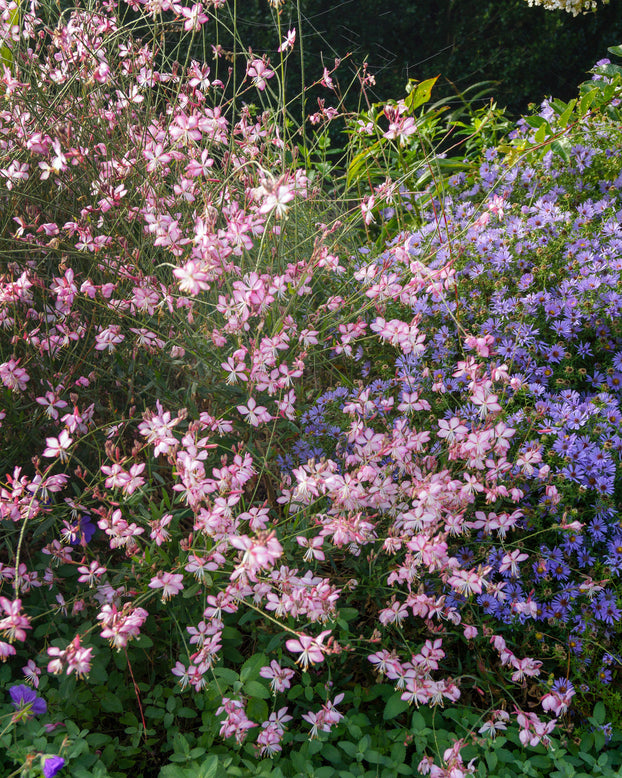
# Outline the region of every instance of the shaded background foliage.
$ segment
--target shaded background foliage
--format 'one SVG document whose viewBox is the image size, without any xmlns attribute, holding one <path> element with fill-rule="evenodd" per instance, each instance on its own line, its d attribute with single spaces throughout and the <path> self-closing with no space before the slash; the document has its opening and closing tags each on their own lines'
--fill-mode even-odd
<svg viewBox="0 0 622 778">
<path fill-rule="evenodd" d="M 401 96 L 409 77 L 421 80 L 440 74 L 461 90 L 478 81 L 491 80 L 498 82 L 492 90 L 499 106 L 506 106 L 514 116 L 526 111 L 528 103 L 551 94 L 568 100 L 596 60 L 606 56 L 607 47 L 622 42 L 622 3 L 615 0 L 595 13 L 576 17 L 562 12 L 553 13 L 538 7 L 530 8 L 524 0 L 392 0 L 388 3 L 381 0 L 300 0 L 304 53 L 305 80 L 308 84 L 321 77 L 323 64 L 332 65 L 334 57 L 351 56 L 340 72 L 342 87 L 348 80 L 345 72 L 354 73 L 356 66 L 366 59 L 378 82 L 371 99 L 380 101 Z M 241 40 L 257 51 L 276 55 L 277 43 L 268 0 L 246 0 L 238 6 L 236 22 Z M 282 32 L 298 24 L 298 11 L 294 2 L 289 0 L 280 9 Z M 300 84 L 300 63 L 296 53 L 288 61 L 288 84 Z M 359 89 L 353 89 L 350 108 L 355 108 Z M 233 46 L 226 38 L 220 41 L 225 48 Z M 197 39 L 194 45 L 199 56 L 201 44 Z M 445 83 L 446 94 L 451 92 L 451 86 Z"/>
</svg>

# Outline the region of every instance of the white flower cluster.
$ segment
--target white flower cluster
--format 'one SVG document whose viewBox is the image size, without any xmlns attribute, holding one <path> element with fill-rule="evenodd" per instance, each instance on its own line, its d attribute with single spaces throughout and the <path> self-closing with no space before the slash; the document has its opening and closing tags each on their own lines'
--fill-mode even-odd
<svg viewBox="0 0 622 778">
<path fill-rule="evenodd" d="M 542 6 L 548 10 L 563 10 L 576 16 L 581 13 L 586 13 L 590 11 L 595 11 L 599 6 L 598 0 L 527 0 L 530 7 L 535 5 Z M 602 0 L 603 4 L 607 4 L 610 0 Z"/>
</svg>

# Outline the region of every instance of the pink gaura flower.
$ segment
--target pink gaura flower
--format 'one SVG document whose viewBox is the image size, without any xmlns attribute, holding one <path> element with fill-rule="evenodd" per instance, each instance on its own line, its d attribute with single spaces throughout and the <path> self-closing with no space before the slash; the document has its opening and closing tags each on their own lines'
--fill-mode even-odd
<svg viewBox="0 0 622 778">
<path fill-rule="evenodd" d="M 43 456 L 49 458 L 58 458 L 62 462 L 68 461 L 69 457 L 67 449 L 71 446 L 73 440 L 69 435 L 68 431 L 63 429 L 58 438 L 52 437 L 46 439 L 46 447 L 43 452 Z"/>
<path fill-rule="evenodd" d="M 15 641 L 24 642 L 26 638 L 26 630 L 31 628 L 30 622 L 29 618 L 21 613 L 22 608 L 21 599 L 11 601 L 4 597 L 0 597 L 0 606 L 6 615 L 0 622 L 0 633 L 3 637 L 7 637 L 11 642 Z"/>
<path fill-rule="evenodd" d="M 259 673 L 261 677 L 270 679 L 270 685 L 274 695 L 278 692 L 283 692 L 290 688 L 291 684 L 290 682 L 294 675 L 294 671 L 289 668 L 282 668 L 276 660 L 272 660 L 269 666 L 265 666 L 261 668 Z"/>
<path fill-rule="evenodd" d="M 119 325 L 110 325 L 110 326 L 99 331 L 95 338 L 96 342 L 95 349 L 101 351 L 108 350 L 106 351 L 113 352 L 116 348 L 116 346 L 124 340 L 125 336 L 121 333 L 121 329 Z"/>
<path fill-rule="evenodd" d="M 203 7 L 201 3 L 193 4 L 192 8 L 181 7 L 181 14 L 186 20 L 184 24 L 184 29 L 188 32 L 195 32 L 199 31 L 202 25 L 206 23 L 209 19 L 207 15 L 203 13 Z"/>
<path fill-rule="evenodd" d="M 148 586 L 153 589 L 162 588 L 162 601 L 165 602 L 171 597 L 176 595 L 184 588 L 183 583 L 183 574 L 177 574 L 169 572 L 160 571 L 156 576 L 152 578 Z"/>
<path fill-rule="evenodd" d="M 247 401 L 247 405 L 237 406 L 237 410 L 246 417 L 246 421 L 253 426 L 259 426 L 260 423 L 268 422 L 272 420 L 272 417 L 266 407 L 257 405 L 256 401 L 252 397 Z"/>
<path fill-rule="evenodd" d="M 288 51 L 289 49 L 293 48 L 296 38 L 296 29 L 294 28 L 289 30 L 285 38 L 278 48 L 277 50 L 279 53 Z"/>
<path fill-rule="evenodd" d="M 0 378 L 5 387 L 14 391 L 25 391 L 26 385 L 30 378 L 27 372 L 24 368 L 19 367 L 19 360 L 11 359 L 7 362 L 0 364 Z"/>
<path fill-rule="evenodd" d="M 230 579 L 234 580 L 244 574 L 252 580 L 256 579 L 257 573 L 264 569 L 270 569 L 281 556 L 283 552 L 282 546 L 277 539 L 274 532 L 260 533 L 255 539 L 245 535 L 233 535 L 229 537 L 229 543 L 234 547 L 244 551 L 242 560 L 233 573 Z"/>
<path fill-rule="evenodd" d="M 311 663 L 311 665 L 322 662 L 324 658 L 324 653 L 326 649 L 322 644 L 324 640 L 331 632 L 331 630 L 327 630 L 320 633 L 317 638 L 302 634 L 299 634 L 298 639 L 291 639 L 286 642 L 286 648 L 293 653 L 297 653 L 300 655 L 296 661 L 305 671 Z"/>
<path fill-rule="evenodd" d="M 253 84 L 261 91 L 265 90 L 267 81 L 274 76 L 274 72 L 269 67 L 268 62 L 261 59 L 254 59 L 247 65 L 247 75 L 253 79 Z"/>
</svg>

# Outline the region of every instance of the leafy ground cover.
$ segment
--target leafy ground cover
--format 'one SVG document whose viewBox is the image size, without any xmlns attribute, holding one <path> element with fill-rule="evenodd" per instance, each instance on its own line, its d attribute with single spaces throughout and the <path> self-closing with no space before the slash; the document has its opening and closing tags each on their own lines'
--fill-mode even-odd
<svg viewBox="0 0 622 778">
<path fill-rule="evenodd" d="M 616 775 L 620 767 L 620 496 L 622 349 L 619 67 L 603 61 L 572 103 L 550 101 L 508 133 L 497 110 L 445 114 L 443 105 L 430 106 L 433 83 L 410 84 L 408 96 L 343 119 L 351 140 L 337 166 L 329 161 L 327 128 L 339 115 L 335 71 L 323 73 L 327 98 L 309 118 L 318 134 L 303 138 L 288 117 L 282 77 L 296 34 L 279 29 L 280 65 L 247 51 L 242 74 L 214 43 L 219 72 L 198 61 L 173 62 L 166 55 L 166 24 L 204 35 L 222 7 L 135 4 L 128 18 L 111 5 L 61 10 L 5 6 L 1 125 L 3 196 L 0 292 L 1 465 L 0 656 L 3 763 L 6 775 L 124 776 L 303 775 Z"/>
</svg>

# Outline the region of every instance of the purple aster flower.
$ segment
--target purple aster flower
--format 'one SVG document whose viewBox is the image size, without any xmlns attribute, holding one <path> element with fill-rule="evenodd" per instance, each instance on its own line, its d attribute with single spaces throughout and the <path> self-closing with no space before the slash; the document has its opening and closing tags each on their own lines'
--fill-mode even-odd
<svg viewBox="0 0 622 778">
<path fill-rule="evenodd" d="M 44 757 L 43 768 L 43 774 L 45 778 L 54 778 L 63 768 L 65 764 L 65 759 L 59 756 L 53 755 L 55 756 Z"/>
<path fill-rule="evenodd" d="M 618 621 L 622 615 L 617 605 L 615 596 L 612 592 L 604 591 L 599 596 L 594 608 L 594 613 L 596 617 L 607 624 L 612 625 Z"/>
<path fill-rule="evenodd" d="M 622 567 L 622 540 L 618 537 L 608 543 L 607 548 L 608 554 L 605 558 L 605 563 L 612 569 L 612 573 L 619 574 Z"/>
<path fill-rule="evenodd" d="M 44 699 L 38 697 L 35 691 L 29 687 L 23 684 L 12 686 L 9 690 L 13 706 L 20 712 L 28 707 L 30 715 L 39 715 L 47 713 L 47 705 Z"/>
<path fill-rule="evenodd" d="M 572 682 L 567 679 L 563 678 L 559 678 L 554 681 L 552 687 L 552 691 L 556 692 L 563 696 L 571 694 L 574 694 L 575 691 Z"/>
<path fill-rule="evenodd" d="M 583 469 L 575 463 L 571 462 L 568 466 L 563 468 L 561 471 L 561 475 L 568 479 L 577 483 L 582 483 L 584 475 Z"/>
<path fill-rule="evenodd" d="M 555 547 L 552 551 L 549 561 L 548 568 L 550 574 L 557 580 L 567 580 L 570 574 L 570 570 L 568 565 L 564 558 L 563 553 L 561 548 Z"/>
<path fill-rule="evenodd" d="M 601 683 L 605 685 L 609 685 L 612 680 L 612 674 L 610 669 L 603 667 L 601 667 L 598 673 L 598 678 Z"/>
<path fill-rule="evenodd" d="M 595 557 L 590 554 L 589 550 L 582 548 L 577 551 L 577 560 L 579 568 L 590 568 L 595 562 Z"/>
<path fill-rule="evenodd" d="M 563 359 L 565 355 L 565 349 L 561 344 L 556 344 L 551 347 L 548 350 L 547 358 L 549 362 L 555 363 L 559 363 Z"/>
<path fill-rule="evenodd" d="M 600 541 L 606 538 L 608 529 L 607 523 L 603 517 L 596 516 L 588 526 L 588 531 L 594 541 Z"/>
</svg>

